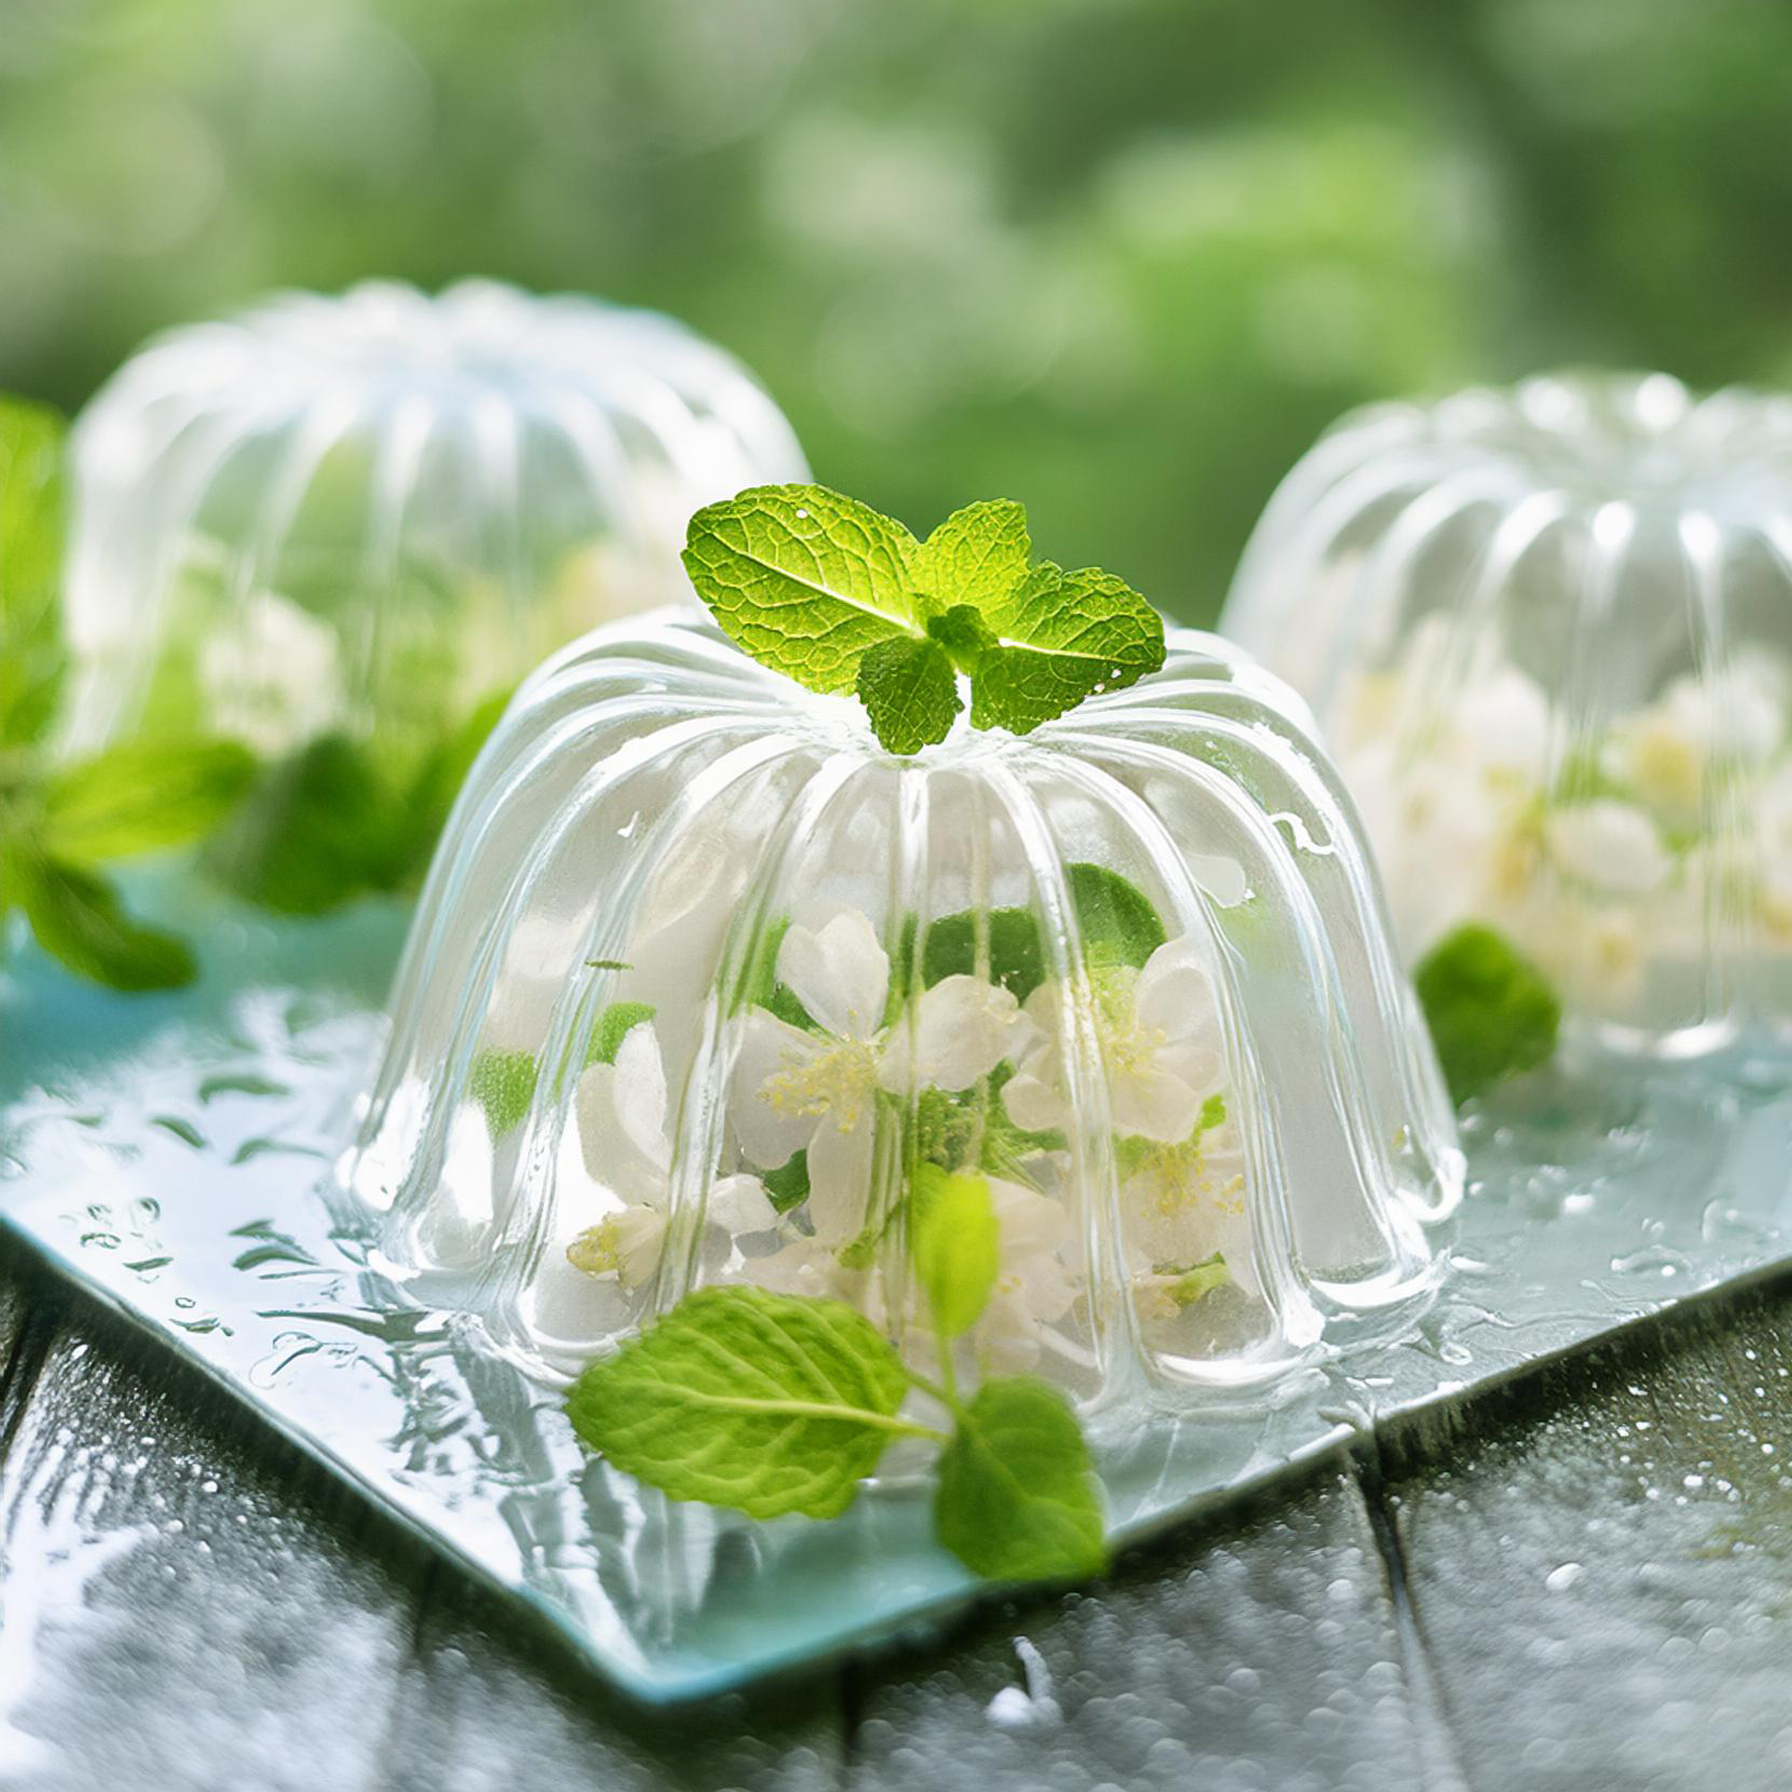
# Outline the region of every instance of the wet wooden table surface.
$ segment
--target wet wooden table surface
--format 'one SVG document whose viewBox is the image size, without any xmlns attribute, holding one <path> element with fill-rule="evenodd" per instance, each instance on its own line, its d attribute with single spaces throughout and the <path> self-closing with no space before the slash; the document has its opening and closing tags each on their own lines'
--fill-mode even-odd
<svg viewBox="0 0 1792 1792">
<path fill-rule="evenodd" d="M 1792 1769 L 1792 1279 L 1693 1306 L 1487 1397 L 1452 1420 L 1338 1457 L 1265 1498 L 1126 1556 L 1102 1585 L 988 1609 L 936 1640 L 669 1716 L 649 1716 L 608 1694 L 550 1638 L 444 1564 L 184 1367 L 15 1254 L 0 1258 L 0 1783 L 13 1788 L 528 1788 L 817 1788 L 1077 1792 L 1084 1788 L 1461 1789 L 1788 1788 Z"/>
</svg>

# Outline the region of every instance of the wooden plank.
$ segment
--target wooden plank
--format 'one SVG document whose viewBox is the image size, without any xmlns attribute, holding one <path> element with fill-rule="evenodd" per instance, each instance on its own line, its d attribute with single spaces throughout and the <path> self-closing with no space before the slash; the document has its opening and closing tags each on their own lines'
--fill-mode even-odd
<svg viewBox="0 0 1792 1792">
<path fill-rule="evenodd" d="M 527 1624 L 170 1356 L 77 1296 L 45 1298 L 34 1270 L 0 1275 L 0 1304 L 15 1337 L 11 1444 L 0 1464 L 0 1785 L 31 1792 L 121 1783 L 139 1792 L 205 1787 L 458 1788 L 513 1783 L 524 1762 L 531 1790 L 731 1785 L 808 1791 L 837 1784 L 843 1739 L 838 1674 L 750 1703 L 734 1699 L 657 1719 L 608 1696 L 551 1635 Z"/>
<path fill-rule="evenodd" d="M 1792 1640 L 1792 1290 L 1782 1288 L 1667 1316 L 1660 1324 L 1545 1371 L 1450 1419 L 1401 1429 L 1383 1441 L 1388 1506 L 1417 1622 L 1467 1775 L 1477 1787 L 1671 1792 L 1720 1782 L 1727 1792 L 1779 1792 L 1792 1783 L 1792 1721 L 1786 1699 Z"/>
<path fill-rule="evenodd" d="M 946 1654 L 918 1654 L 864 1674 L 848 1782 L 855 1792 L 971 1784 L 986 1792 L 1026 1789 L 1267 1787 L 1282 1792 L 1440 1788 L 1452 1783 L 1450 1748 L 1427 1708 L 1373 1526 L 1343 1455 L 1292 1486 L 1132 1553 L 1095 1590 L 1014 1602 L 973 1621 Z"/>
</svg>

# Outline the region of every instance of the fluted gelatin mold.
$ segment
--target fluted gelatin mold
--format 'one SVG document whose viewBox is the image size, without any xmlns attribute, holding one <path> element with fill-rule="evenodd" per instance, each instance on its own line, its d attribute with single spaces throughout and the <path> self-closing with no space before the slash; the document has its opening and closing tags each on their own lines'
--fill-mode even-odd
<svg viewBox="0 0 1792 1792">
<path fill-rule="evenodd" d="M 66 626 L 76 665 L 68 730 L 78 748 L 139 731 L 210 729 L 275 755 L 328 732 L 426 740 L 488 693 L 506 688 L 564 641 L 609 618 L 672 601 L 687 591 L 677 561 L 686 519 L 695 507 L 754 481 L 802 476 L 803 458 L 780 412 L 734 360 L 669 318 L 573 296 L 538 298 L 507 286 L 470 280 L 433 296 L 390 282 L 365 283 L 338 297 L 279 295 L 233 318 L 178 330 L 147 345 L 102 390 L 77 422 Z"/>
<path fill-rule="evenodd" d="M 527 681 L 475 767 L 439 848 L 396 985 L 389 1044 L 346 1180 L 383 1229 L 386 1258 L 475 1306 L 504 1346 L 548 1373 L 574 1369 L 701 1284 L 722 1279 L 849 1299 L 900 1337 L 913 1317 L 903 1233 L 905 1192 L 920 1161 L 989 1176 L 1002 1242 L 1001 1280 L 974 1340 L 985 1361 L 1050 1374 L 1083 1398 L 1253 1381 L 1348 1332 L 1389 1324 L 1434 1285 L 1436 1230 L 1460 1195 L 1461 1157 L 1431 1051 L 1387 936 L 1381 897 L 1337 782 L 1291 692 L 1216 637 L 1173 631 L 1163 671 L 1019 737 L 967 728 L 907 759 L 880 750 L 851 701 L 813 696 L 743 656 L 704 618 L 670 614 L 595 631 Z"/>
<path fill-rule="evenodd" d="M 1792 769 L 1786 715 L 1792 696 L 1792 399 L 1737 390 L 1700 398 L 1666 375 L 1536 378 L 1511 391 L 1470 390 L 1433 405 L 1382 406 L 1345 418 L 1291 473 L 1257 525 L 1222 625 L 1311 699 L 1375 842 L 1406 951 L 1417 957 L 1461 922 L 1481 921 L 1505 933 L 1558 983 L 1571 1020 L 1617 1047 L 1674 1055 L 1716 1047 L 1750 1025 L 1792 1030 Z"/>
</svg>

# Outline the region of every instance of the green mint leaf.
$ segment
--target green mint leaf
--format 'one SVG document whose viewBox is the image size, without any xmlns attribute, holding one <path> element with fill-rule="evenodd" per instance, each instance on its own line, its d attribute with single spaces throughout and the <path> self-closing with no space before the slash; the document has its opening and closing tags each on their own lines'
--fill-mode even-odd
<svg viewBox="0 0 1792 1792">
<path fill-rule="evenodd" d="M 588 1046 L 586 1064 L 613 1064 L 625 1037 L 635 1026 L 651 1020 L 657 1010 L 651 1005 L 637 1001 L 620 1001 L 609 1004 L 600 1014 Z"/>
<path fill-rule="evenodd" d="M 55 411 L 16 399 L 0 398 L 0 747 L 25 745 L 43 738 L 54 712 L 64 664 L 59 631 L 59 601 L 63 536 L 65 422 Z"/>
<path fill-rule="evenodd" d="M 951 657 L 937 641 L 903 635 L 880 642 L 865 651 L 858 668 L 855 691 L 865 707 L 874 732 L 885 751 L 906 755 L 945 739 L 962 707 Z"/>
<path fill-rule="evenodd" d="M 1003 644 L 984 653 L 973 681 L 972 723 L 979 728 L 1002 727 L 1021 735 L 1067 711 L 1095 692 L 1122 689 L 1163 665 L 1165 654 L 1163 623 L 1148 603 L 1118 578 L 1093 568 L 1067 573 L 1049 562 L 1041 564 L 1010 598 L 985 612 L 985 620 Z"/>
<path fill-rule="evenodd" d="M 779 1019 L 800 1030 L 815 1031 L 817 1025 L 792 990 L 778 979 L 776 969 L 782 942 L 790 924 L 790 916 L 783 915 L 756 931 L 749 960 L 743 969 L 738 987 L 737 1007 L 762 1006 Z"/>
<path fill-rule="evenodd" d="M 1222 1253 L 1216 1252 L 1207 1259 L 1168 1273 L 1173 1277 L 1165 1292 L 1178 1308 L 1186 1308 L 1216 1289 L 1227 1285 L 1232 1279 Z"/>
<path fill-rule="evenodd" d="M 1031 909 L 1011 906 L 988 912 L 987 931 L 988 976 L 1023 1002 L 1045 979 L 1044 955 L 1038 919 Z M 928 988 L 953 974 L 978 975 L 978 912 L 968 910 L 940 918 L 929 925 L 923 945 L 922 974 Z"/>
<path fill-rule="evenodd" d="M 1227 1116 L 1226 1104 L 1222 1094 L 1216 1093 L 1206 1098 L 1197 1120 L 1196 1137 L 1223 1124 Z"/>
<path fill-rule="evenodd" d="M 894 1417 L 909 1385 L 895 1351 L 864 1317 L 841 1301 L 775 1295 L 749 1286 L 716 1286 L 697 1291 L 615 1353 L 587 1368 L 571 1389 L 566 1408 L 578 1436 L 624 1471 L 680 1500 L 701 1500 L 765 1519 L 794 1511 L 823 1519 L 843 1512 L 894 1436 L 917 1429 Z"/>
<path fill-rule="evenodd" d="M 969 606 L 972 612 L 992 613 L 1028 578 L 1031 543 L 1024 506 L 1009 500 L 988 500 L 967 505 L 942 522 L 919 548 L 912 567 L 916 587 L 940 605 Z"/>
<path fill-rule="evenodd" d="M 253 755 L 238 743 L 220 740 L 161 741 L 115 746 L 90 759 L 56 771 L 48 780 L 41 824 L 46 849 L 60 860 L 88 865 L 197 841 L 214 830 L 244 797 L 258 769 Z"/>
<path fill-rule="evenodd" d="M 533 1098 L 539 1073 L 536 1057 L 526 1051 L 493 1047 L 478 1051 L 469 1070 L 468 1093 L 483 1110 L 494 1145 L 517 1127 L 526 1116 Z"/>
<path fill-rule="evenodd" d="M 320 915 L 367 890 L 391 889 L 403 866 L 406 819 L 402 807 L 365 746 L 338 734 L 319 738 L 263 772 L 256 787 L 207 851 L 207 867 L 235 894 L 279 913 Z"/>
<path fill-rule="evenodd" d="M 1156 908 L 1139 888 L 1123 876 L 1100 865 L 1082 862 L 1066 866 L 1066 875 L 1086 954 L 1093 962 L 1143 967 L 1153 952 L 1166 943 L 1166 931 Z"/>
<path fill-rule="evenodd" d="M 922 632 L 909 569 L 920 545 L 904 526 L 857 501 L 816 485 L 756 487 L 698 511 L 690 520 L 682 559 L 691 582 L 725 633 L 753 657 L 820 693 L 852 693 L 865 652 L 881 642 Z"/>
<path fill-rule="evenodd" d="M 955 1434 L 940 1456 L 934 1510 L 939 1541 L 979 1576 L 999 1580 L 1069 1579 L 1099 1572 L 1107 1561 L 1099 1486 L 1077 1418 L 1061 1394 L 1036 1377 L 987 1380 L 961 1414 Z"/>
<path fill-rule="evenodd" d="M 791 1211 L 808 1198 L 810 1187 L 806 1149 L 799 1149 L 783 1166 L 763 1174 L 760 1180 L 774 1211 L 781 1214 Z"/>
<path fill-rule="evenodd" d="M 125 913 L 117 890 L 109 881 L 85 869 L 58 863 L 31 850 L 8 846 L 10 893 L 22 908 L 41 949 L 78 975 L 119 990 L 137 992 L 181 987 L 194 981 L 198 969 L 189 946 L 175 935 L 136 923 Z"/>
<path fill-rule="evenodd" d="M 987 652 L 1000 644 L 984 623 L 979 611 L 968 604 L 958 603 L 927 621 L 927 632 L 947 653 L 954 667 L 967 675 L 974 675 L 980 667 Z"/>
<path fill-rule="evenodd" d="M 1451 932 L 1428 952 L 1415 969 L 1414 982 L 1451 1095 L 1460 1104 L 1501 1080 L 1545 1064 L 1555 1051 L 1562 1009 L 1556 992 L 1540 970 L 1502 935 L 1483 924 L 1468 923 Z"/>
<path fill-rule="evenodd" d="M 910 1217 L 912 1254 L 918 1283 L 925 1295 L 936 1327 L 948 1339 L 961 1336 L 980 1318 L 995 1285 L 999 1264 L 999 1225 L 993 1209 L 988 1181 L 981 1175 L 952 1174 L 932 1163 L 922 1162 L 915 1171 Z"/>
</svg>

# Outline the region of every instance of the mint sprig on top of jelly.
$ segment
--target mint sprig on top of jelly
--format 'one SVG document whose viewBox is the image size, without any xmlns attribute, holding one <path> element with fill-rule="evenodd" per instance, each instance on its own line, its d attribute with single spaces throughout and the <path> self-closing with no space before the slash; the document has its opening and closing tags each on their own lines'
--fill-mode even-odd
<svg viewBox="0 0 1792 1792">
<path fill-rule="evenodd" d="M 910 754 L 946 738 L 964 707 L 959 678 L 969 680 L 971 725 L 1025 734 L 1099 692 L 1122 689 L 1163 666 L 1165 651 L 1163 621 L 1144 599 L 1114 575 L 1092 568 L 1068 571 L 1049 561 L 1034 563 L 1024 508 L 1011 500 L 988 500 L 959 509 L 922 541 L 898 521 L 824 486 L 797 484 L 752 488 L 698 511 L 690 520 L 683 560 L 694 587 L 727 635 L 758 661 L 821 694 L 858 695 L 880 744 L 893 753 Z"/>
</svg>

